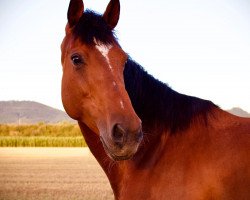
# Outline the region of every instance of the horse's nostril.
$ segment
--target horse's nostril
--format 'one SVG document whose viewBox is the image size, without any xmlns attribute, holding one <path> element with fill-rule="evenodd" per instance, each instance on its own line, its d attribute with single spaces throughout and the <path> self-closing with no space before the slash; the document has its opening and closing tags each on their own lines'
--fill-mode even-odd
<svg viewBox="0 0 250 200">
<path fill-rule="evenodd" d="M 118 145 L 122 147 L 122 146 L 124 142 L 124 138 L 126 133 L 124 129 L 118 124 L 116 124 L 113 128 L 112 135 L 114 142 Z"/>
<path fill-rule="evenodd" d="M 126 143 L 133 143 L 135 142 L 140 143 L 142 141 L 143 137 L 143 133 L 141 127 L 140 127 L 135 131 L 125 131 L 125 129 L 119 124 L 115 124 L 112 130 L 112 137 L 113 141 L 118 147 L 123 148 Z"/>
</svg>

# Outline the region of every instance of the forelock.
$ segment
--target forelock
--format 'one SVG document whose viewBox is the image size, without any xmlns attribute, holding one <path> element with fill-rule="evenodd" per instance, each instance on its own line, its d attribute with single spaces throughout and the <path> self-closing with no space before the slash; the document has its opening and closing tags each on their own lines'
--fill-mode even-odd
<svg viewBox="0 0 250 200">
<path fill-rule="evenodd" d="M 89 10 L 86 10 L 81 17 L 79 21 L 75 26 L 73 29 L 73 33 L 75 37 L 79 38 L 82 42 L 91 45 L 95 44 L 94 43 L 94 39 L 98 40 L 99 41 L 104 44 L 110 44 L 116 40 L 115 34 L 106 22 L 101 15 Z"/>
</svg>

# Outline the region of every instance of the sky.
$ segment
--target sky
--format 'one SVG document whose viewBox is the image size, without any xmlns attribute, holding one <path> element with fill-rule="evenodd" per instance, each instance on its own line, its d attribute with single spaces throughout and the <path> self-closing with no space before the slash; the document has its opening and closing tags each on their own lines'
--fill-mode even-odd
<svg viewBox="0 0 250 200">
<path fill-rule="evenodd" d="M 116 34 L 123 49 L 146 70 L 156 78 L 166 83 L 178 92 L 211 100 L 224 109 L 229 109 L 233 107 L 240 107 L 250 113 L 250 0 L 121 0 L 120 20 L 116 29 Z M 69 0 L 0 0 L 0 100 L 32 100 L 63 110 L 61 99 L 61 83 L 62 69 L 60 61 L 60 44 L 65 34 L 64 29 L 67 22 L 67 12 Z M 84 0 L 85 7 L 103 14 L 109 0 Z"/>
</svg>

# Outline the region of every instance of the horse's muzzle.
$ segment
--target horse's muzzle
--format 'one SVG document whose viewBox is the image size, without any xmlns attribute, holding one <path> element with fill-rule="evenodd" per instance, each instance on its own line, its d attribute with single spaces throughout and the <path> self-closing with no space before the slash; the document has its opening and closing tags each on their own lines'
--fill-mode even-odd
<svg viewBox="0 0 250 200">
<path fill-rule="evenodd" d="M 111 132 L 111 137 L 107 137 L 101 136 L 101 140 L 103 144 L 103 146 L 106 152 L 112 159 L 117 161 L 130 159 L 136 153 L 141 142 L 143 138 L 143 134 L 142 130 L 141 125 L 135 130 L 134 131 L 130 131 L 127 129 L 123 128 L 121 124 L 115 124 L 112 129 Z"/>
</svg>

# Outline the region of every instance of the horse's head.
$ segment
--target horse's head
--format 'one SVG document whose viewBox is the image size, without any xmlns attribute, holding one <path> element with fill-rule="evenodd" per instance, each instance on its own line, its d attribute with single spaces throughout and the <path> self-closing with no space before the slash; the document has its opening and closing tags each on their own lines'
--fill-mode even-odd
<svg viewBox="0 0 250 200">
<path fill-rule="evenodd" d="M 135 154 L 142 139 L 141 121 L 136 114 L 132 106 L 128 95 L 125 89 L 123 74 L 124 67 L 127 59 L 127 54 L 122 50 L 113 34 L 113 30 L 118 23 L 120 8 L 119 0 L 111 0 L 104 14 L 98 15 L 90 11 L 84 11 L 84 6 L 82 0 L 71 0 L 68 11 L 68 22 L 66 26 L 66 35 L 61 45 L 63 73 L 62 82 L 62 99 L 65 110 L 71 117 L 83 123 L 99 136 L 105 150 L 109 156 L 116 160 L 128 159 Z"/>
</svg>

